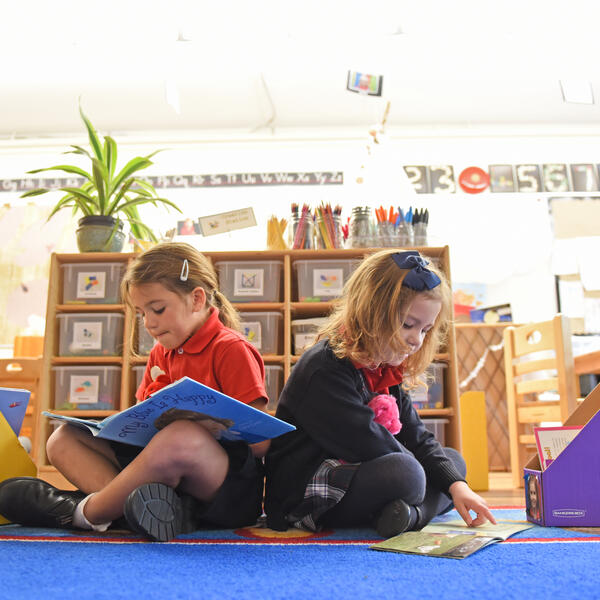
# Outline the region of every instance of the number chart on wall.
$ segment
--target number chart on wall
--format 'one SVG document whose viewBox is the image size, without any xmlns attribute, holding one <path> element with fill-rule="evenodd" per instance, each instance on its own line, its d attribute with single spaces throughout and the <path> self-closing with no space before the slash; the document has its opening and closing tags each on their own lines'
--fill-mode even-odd
<svg viewBox="0 0 600 600">
<path fill-rule="evenodd" d="M 521 164 L 491 164 L 481 171 L 489 176 L 489 184 L 477 188 L 477 192 L 486 191 L 493 193 L 536 193 L 589 192 L 600 191 L 600 164 L 590 163 L 567 164 L 563 163 L 525 163 Z M 404 165 L 404 171 L 418 194 L 442 194 L 455 193 L 460 190 L 455 183 L 471 166 L 457 173 L 452 165 Z"/>
</svg>

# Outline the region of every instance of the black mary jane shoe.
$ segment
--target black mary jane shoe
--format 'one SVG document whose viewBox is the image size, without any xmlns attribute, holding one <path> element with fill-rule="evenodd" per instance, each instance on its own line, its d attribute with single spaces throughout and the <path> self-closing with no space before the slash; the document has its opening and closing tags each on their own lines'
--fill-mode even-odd
<svg viewBox="0 0 600 600">
<path fill-rule="evenodd" d="M 403 533 L 409 529 L 411 518 L 411 510 L 409 505 L 400 498 L 389 503 L 382 509 L 377 518 L 375 525 L 378 535 L 384 538 L 389 538 Z"/>
<path fill-rule="evenodd" d="M 76 490 L 61 490 L 40 479 L 28 477 L 17 477 L 8 479 L 0 483 L 0 514 L 13 523 L 35 527 L 71 528 L 75 509 L 79 503 L 86 497 L 86 493 Z"/>
</svg>

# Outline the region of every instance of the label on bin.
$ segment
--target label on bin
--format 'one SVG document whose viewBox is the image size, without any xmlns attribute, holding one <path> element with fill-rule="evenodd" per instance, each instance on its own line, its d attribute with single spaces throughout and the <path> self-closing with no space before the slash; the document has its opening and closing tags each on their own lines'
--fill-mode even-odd
<svg viewBox="0 0 600 600">
<path fill-rule="evenodd" d="M 243 321 L 242 324 L 242 330 L 243 334 L 249 342 L 253 344 L 258 350 L 261 350 L 262 344 L 262 337 L 261 322 L 251 322 Z"/>
<path fill-rule="evenodd" d="M 326 269 L 314 269 L 313 274 L 313 296 L 318 297 L 337 297 L 341 295 L 344 282 L 343 269 L 339 268 L 330 268 Z"/>
<path fill-rule="evenodd" d="M 298 354 L 302 353 L 306 348 L 310 346 L 314 343 L 318 333 L 299 333 L 294 335 L 294 339 L 295 353 Z"/>
<path fill-rule="evenodd" d="M 97 321 L 95 322 L 76 322 L 73 326 L 73 342 L 71 346 L 71 350 L 100 350 L 102 347 L 102 322 Z"/>
<path fill-rule="evenodd" d="M 70 391 L 69 402 L 72 404 L 94 404 L 98 403 L 99 387 L 99 376 L 82 375 L 72 375 L 70 379 Z"/>
<path fill-rule="evenodd" d="M 428 389 L 424 386 L 421 385 L 414 388 L 410 391 L 410 395 L 412 403 L 416 408 L 425 408 L 428 403 Z"/>
<path fill-rule="evenodd" d="M 80 272 L 77 276 L 77 298 L 105 298 L 105 293 L 106 272 Z"/>
<path fill-rule="evenodd" d="M 264 296 L 264 285 L 263 281 L 264 277 L 264 269 L 251 269 L 234 269 L 234 296 Z"/>
</svg>

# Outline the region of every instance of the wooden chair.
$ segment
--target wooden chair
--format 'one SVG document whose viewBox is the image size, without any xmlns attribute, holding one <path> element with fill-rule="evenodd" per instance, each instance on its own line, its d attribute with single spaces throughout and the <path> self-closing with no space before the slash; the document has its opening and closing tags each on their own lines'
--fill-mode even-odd
<svg viewBox="0 0 600 600">
<path fill-rule="evenodd" d="M 504 352 L 512 479 L 514 487 L 523 487 L 523 469 L 526 462 L 536 451 L 533 426 L 545 422 L 563 423 L 576 407 L 576 388 L 568 318 L 559 314 L 549 321 L 508 328 L 504 330 Z"/>
</svg>

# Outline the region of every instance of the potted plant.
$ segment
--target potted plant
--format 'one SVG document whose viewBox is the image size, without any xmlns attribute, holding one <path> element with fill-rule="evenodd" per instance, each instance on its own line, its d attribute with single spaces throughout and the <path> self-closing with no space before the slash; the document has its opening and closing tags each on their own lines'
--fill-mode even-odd
<svg viewBox="0 0 600 600">
<path fill-rule="evenodd" d="M 80 106 L 79 112 L 87 130 L 91 152 L 75 144 L 64 154 L 77 154 L 88 158 L 91 162 L 91 168 L 89 172 L 77 166 L 71 165 L 60 165 L 27 171 L 30 175 L 46 171 L 59 171 L 83 177 L 85 181 L 80 187 L 63 187 L 58 189 L 65 193 L 53 208 L 48 219 L 64 208 L 72 207 L 73 214 L 82 213 L 77 231 L 77 241 L 80 252 L 106 251 L 113 252 L 121 251 L 125 238 L 123 231 L 123 222 L 127 222 L 134 237 L 143 240 L 157 241 L 156 235 L 140 218 L 138 207 L 145 204 L 157 205 L 162 204 L 182 212 L 174 203 L 167 199 L 160 197 L 152 185 L 138 176 L 138 172 L 153 164 L 151 159 L 158 151 L 145 156 L 132 158 L 121 170 L 117 171 L 117 144 L 111 136 L 105 136 L 103 145 L 96 131 Z M 54 190 L 47 188 L 37 188 L 24 193 L 21 197 L 37 196 Z"/>
</svg>

